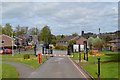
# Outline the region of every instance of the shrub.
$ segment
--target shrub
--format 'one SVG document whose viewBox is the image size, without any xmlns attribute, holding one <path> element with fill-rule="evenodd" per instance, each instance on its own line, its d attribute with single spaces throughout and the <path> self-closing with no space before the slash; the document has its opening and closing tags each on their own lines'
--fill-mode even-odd
<svg viewBox="0 0 120 80">
<path fill-rule="evenodd" d="M 93 53 L 92 49 L 91 51 L 90 49 L 89 54 L 92 55 Z"/>
<path fill-rule="evenodd" d="M 23 58 L 24 56 L 24 59 L 29 59 L 30 57 L 30 55 L 28 54 L 24 54 Z"/>
<path fill-rule="evenodd" d="M 56 46 L 55 49 L 62 50 L 66 50 L 67 48 L 67 46 Z"/>
</svg>

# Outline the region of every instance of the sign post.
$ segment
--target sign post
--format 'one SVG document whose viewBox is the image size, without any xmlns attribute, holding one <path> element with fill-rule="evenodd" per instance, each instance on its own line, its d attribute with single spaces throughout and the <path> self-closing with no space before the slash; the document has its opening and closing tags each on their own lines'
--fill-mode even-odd
<svg viewBox="0 0 120 80">
<path fill-rule="evenodd" d="M 96 63 L 96 54 L 98 54 L 98 50 L 93 50 L 93 54 L 95 54 L 95 65 Z"/>
</svg>

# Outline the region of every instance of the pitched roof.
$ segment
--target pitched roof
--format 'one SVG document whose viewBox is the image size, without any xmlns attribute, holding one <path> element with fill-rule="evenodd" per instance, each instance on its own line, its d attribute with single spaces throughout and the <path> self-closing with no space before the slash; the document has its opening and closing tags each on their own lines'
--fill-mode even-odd
<svg viewBox="0 0 120 80">
<path fill-rule="evenodd" d="M 60 39 L 59 41 L 66 41 L 75 40 L 79 38 L 79 36 L 68 36 L 68 37 Z"/>
<path fill-rule="evenodd" d="M 120 43 L 120 39 L 117 39 L 109 41 L 111 43 L 115 42 Z"/>
</svg>

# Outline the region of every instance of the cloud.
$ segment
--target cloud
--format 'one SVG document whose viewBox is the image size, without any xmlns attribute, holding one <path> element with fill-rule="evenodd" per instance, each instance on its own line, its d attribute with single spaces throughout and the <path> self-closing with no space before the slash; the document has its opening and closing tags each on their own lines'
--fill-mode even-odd
<svg viewBox="0 0 120 80">
<path fill-rule="evenodd" d="M 118 11 L 118 5 L 117 3 L 97 2 L 86 2 L 88 3 L 82 2 L 77 3 L 75 2 L 62 3 L 58 2 L 49 3 L 51 2 L 46 3 L 38 2 L 40 3 L 32 2 L 21 2 L 23 3 L 15 2 L 5 2 L 3 3 L 2 4 L 2 10 L 3 8 L 2 15 L 3 25 L 8 22 L 14 25 L 15 26 L 19 24 L 23 26 L 27 26 L 32 27 L 36 25 L 41 29 L 44 25 L 49 25 L 51 29 L 53 34 L 70 34 L 75 32 L 80 33 L 82 29 L 83 30 L 87 32 L 91 32 L 98 33 L 98 28 L 100 27 L 103 32 L 114 31 L 112 30 L 117 30 L 118 24 L 117 25 Z M 107 28 L 104 28 L 105 27 Z"/>
</svg>

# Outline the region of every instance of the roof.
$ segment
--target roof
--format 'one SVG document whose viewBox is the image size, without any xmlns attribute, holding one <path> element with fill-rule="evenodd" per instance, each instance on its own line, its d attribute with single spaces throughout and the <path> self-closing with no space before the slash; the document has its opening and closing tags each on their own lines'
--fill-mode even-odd
<svg viewBox="0 0 120 80">
<path fill-rule="evenodd" d="M 79 36 L 68 36 L 68 37 L 60 39 L 59 41 L 66 41 L 75 40 L 79 38 Z"/>
<path fill-rule="evenodd" d="M 1 43 L 0 47 L 11 46 L 12 46 L 12 38 L 9 36 L 2 34 L 4 35 L 0 35 L 0 45 Z M 13 46 L 14 44 L 14 39 L 13 41 Z"/>
<path fill-rule="evenodd" d="M 109 41 L 111 43 L 115 42 L 120 43 L 120 39 L 117 39 Z"/>
</svg>

